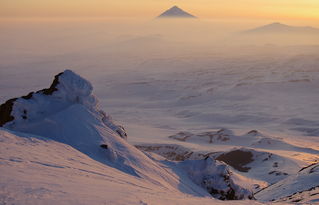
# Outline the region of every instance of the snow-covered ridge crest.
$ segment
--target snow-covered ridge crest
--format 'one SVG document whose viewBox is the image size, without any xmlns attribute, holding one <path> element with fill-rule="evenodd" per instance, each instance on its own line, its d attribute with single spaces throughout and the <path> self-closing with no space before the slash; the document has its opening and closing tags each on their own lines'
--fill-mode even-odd
<svg viewBox="0 0 319 205">
<path fill-rule="evenodd" d="M 67 70 L 57 75 L 49 88 L 34 92 L 20 98 L 14 98 L 1 105 L 0 116 L 11 116 L 11 119 L 3 124 L 1 130 L 5 132 L 11 132 L 18 133 L 17 141 L 20 135 L 24 136 L 27 135 L 38 136 L 43 140 L 49 140 L 60 143 L 61 146 L 67 145 L 105 166 L 118 172 L 145 180 L 146 182 L 162 189 L 191 194 L 198 196 L 208 196 L 209 194 L 199 187 L 193 190 L 192 187 L 196 185 L 191 182 L 181 185 L 179 178 L 174 173 L 169 171 L 160 164 L 152 160 L 125 140 L 126 136 L 125 130 L 120 126 L 116 125 L 111 118 L 98 108 L 97 101 L 92 93 L 92 85 L 87 81 L 71 71 Z M 55 152 L 59 152 L 58 148 Z"/>
<path fill-rule="evenodd" d="M 93 87 L 89 82 L 81 77 L 70 70 L 65 70 L 65 71 L 56 75 L 50 87 L 45 89 L 40 90 L 36 92 L 32 92 L 25 96 L 18 98 L 14 98 L 9 100 L 5 103 L 1 105 L 0 110 L 1 115 L 0 126 L 31 120 L 42 118 L 46 116 L 64 109 L 72 104 L 77 103 L 85 105 L 87 107 L 92 109 L 97 103 L 96 99 L 92 94 Z"/>
<path fill-rule="evenodd" d="M 0 116 L 11 116 L 11 119 L 1 125 L 6 129 L 12 131 L 39 136 L 71 146 L 92 159 L 131 175 L 144 178 L 156 184 L 160 184 L 166 187 L 173 187 L 170 185 L 174 180 L 160 166 L 134 147 L 126 142 L 126 134 L 124 128 L 115 124 L 109 116 L 99 109 L 96 99 L 92 93 L 92 85 L 86 80 L 69 70 L 56 75 L 51 87 L 36 92 L 32 92 L 26 96 L 9 100 L 1 106 Z M 173 186 L 178 183 L 175 179 Z"/>
<path fill-rule="evenodd" d="M 93 87 L 90 82 L 70 70 L 66 70 L 56 75 L 50 87 L 36 92 L 32 92 L 25 96 L 18 98 L 14 98 L 7 101 L 4 104 L 0 105 L 0 126 L 2 126 L 13 129 L 24 125 L 24 124 L 40 120 L 66 109 L 72 105 L 76 104 L 80 104 L 84 106 L 89 110 L 100 114 L 104 123 L 114 131 L 118 133 L 121 137 L 126 138 L 126 134 L 122 126 L 115 125 L 110 116 L 108 116 L 98 108 L 97 103 L 98 102 L 96 98 L 92 93 Z"/>
</svg>

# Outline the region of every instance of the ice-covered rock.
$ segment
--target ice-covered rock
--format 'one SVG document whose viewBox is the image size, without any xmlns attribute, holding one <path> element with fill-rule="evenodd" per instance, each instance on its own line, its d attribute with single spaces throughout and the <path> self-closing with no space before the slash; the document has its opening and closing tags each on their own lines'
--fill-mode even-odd
<svg viewBox="0 0 319 205">
<path fill-rule="evenodd" d="M 191 179 L 198 185 L 204 188 L 215 198 L 222 200 L 232 200 L 249 199 L 253 199 L 253 195 L 251 191 L 246 188 L 242 187 L 234 182 L 232 178 L 232 172 L 228 168 L 226 164 L 216 161 L 208 156 L 206 159 L 200 160 L 187 160 L 180 163 L 180 165 L 188 174 Z"/>
<path fill-rule="evenodd" d="M 127 136 L 124 128 L 113 123 L 112 119 L 97 107 L 97 100 L 92 93 L 93 88 L 91 83 L 70 70 L 65 70 L 65 71 L 56 75 L 50 87 L 36 92 L 32 92 L 25 96 L 11 99 L 0 105 L 0 126 L 2 126 L 11 129 L 18 129 L 27 125 L 27 124 L 42 120 L 61 111 L 66 109 L 73 105 L 78 104 L 82 105 L 89 110 L 99 114 L 106 125 L 121 136 L 122 138 L 126 138 Z"/>
</svg>

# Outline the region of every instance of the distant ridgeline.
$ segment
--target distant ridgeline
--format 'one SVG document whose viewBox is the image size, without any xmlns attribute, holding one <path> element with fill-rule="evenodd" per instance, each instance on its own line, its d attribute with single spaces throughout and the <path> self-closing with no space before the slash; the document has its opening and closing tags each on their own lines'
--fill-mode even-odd
<svg viewBox="0 0 319 205">
<path fill-rule="evenodd" d="M 280 23 L 276 22 L 274 23 L 273 23 L 259 27 L 249 30 L 245 31 L 245 33 L 250 34 L 255 34 L 274 33 L 283 33 L 288 34 L 286 33 L 297 34 L 314 34 L 318 35 L 319 33 L 319 29 L 317 28 L 312 27 L 308 26 L 293 26 L 287 25 Z"/>
</svg>

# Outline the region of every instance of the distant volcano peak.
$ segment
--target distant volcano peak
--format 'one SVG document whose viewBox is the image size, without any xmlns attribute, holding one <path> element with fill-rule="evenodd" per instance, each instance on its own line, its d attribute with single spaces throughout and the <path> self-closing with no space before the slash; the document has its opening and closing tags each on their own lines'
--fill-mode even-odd
<svg viewBox="0 0 319 205">
<path fill-rule="evenodd" d="M 269 24 L 253 29 L 246 31 L 249 33 L 308 33 L 319 34 L 319 29 L 313 27 L 307 26 L 293 26 L 287 25 L 279 22 L 275 22 L 270 24 Z"/>
<path fill-rule="evenodd" d="M 189 13 L 185 11 L 178 7 L 179 6 L 174 5 L 174 6 L 164 12 L 160 15 L 159 14 L 158 18 L 196 18 L 196 17 Z"/>
</svg>

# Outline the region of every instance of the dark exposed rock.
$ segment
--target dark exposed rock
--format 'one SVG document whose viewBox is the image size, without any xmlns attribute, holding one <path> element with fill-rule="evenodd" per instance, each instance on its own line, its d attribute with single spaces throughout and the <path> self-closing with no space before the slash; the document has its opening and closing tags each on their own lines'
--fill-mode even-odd
<svg viewBox="0 0 319 205">
<path fill-rule="evenodd" d="M 2 126 L 6 123 L 11 121 L 15 119 L 14 118 L 11 114 L 14 103 L 17 99 L 18 98 L 14 98 L 12 99 L 11 99 L 7 101 L 3 104 L 0 105 L 0 126 Z"/>
<path fill-rule="evenodd" d="M 64 73 L 62 72 L 60 73 L 55 76 L 53 81 L 50 87 L 45 89 L 43 89 L 39 91 L 36 92 L 39 93 L 46 95 L 53 95 L 51 94 L 58 90 L 57 87 L 57 86 L 59 83 L 59 76 L 60 76 Z"/>
<path fill-rule="evenodd" d="M 317 164 L 318 164 L 319 167 L 319 163 L 313 163 L 309 165 L 305 167 L 304 167 L 297 172 L 300 172 L 313 166 Z"/>
<path fill-rule="evenodd" d="M 197 134 L 189 132 L 179 132 L 176 134 L 168 137 L 179 141 L 187 141 L 188 139 L 192 139 L 196 138 L 201 139 L 207 139 L 207 141 L 208 143 L 221 142 L 229 141 L 230 140 L 230 136 L 232 133 L 230 130 L 226 129 L 221 129 L 217 131 L 212 131 L 199 133 Z"/>
<path fill-rule="evenodd" d="M 104 149 L 108 149 L 108 145 L 106 144 L 101 144 L 100 147 Z"/>
<path fill-rule="evenodd" d="M 271 175 L 275 174 L 277 176 L 285 175 L 285 176 L 289 175 L 287 173 L 278 171 L 271 171 L 267 174 Z"/>
<path fill-rule="evenodd" d="M 156 154 L 160 155 L 169 160 L 176 161 L 183 161 L 191 158 L 202 159 L 204 158 L 204 155 L 199 153 L 195 153 L 192 151 L 186 148 L 182 147 L 178 145 L 165 145 L 167 144 L 160 145 L 162 144 L 156 145 L 148 145 L 144 144 L 146 145 L 135 145 L 136 148 L 143 151 L 156 153 Z"/>
<path fill-rule="evenodd" d="M 6 101 L 6 102 L 0 105 L 0 127 L 1 127 L 7 123 L 12 121 L 14 120 L 14 116 L 11 115 L 15 101 L 19 99 L 20 98 L 13 98 Z M 53 95 L 51 94 L 58 90 L 57 87 L 57 86 L 59 83 L 59 76 L 63 74 L 63 72 L 62 72 L 55 76 L 55 77 L 50 87 L 45 89 L 40 90 L 34 93 L 35 92 L 30 92 L 30 93 L 24 96 L 19 97 L 28 100 L 26 99 L 31 99 L 35 93 L 38 93 L 46 95 Z M 27 119 L 27 112 L 25 109 L 23 112 L 23 115 L 21 116 L 23 119 Z"/>
<path fill-rule="evenodd" d="M 174 139 L 180 141 L 185 141 L 189 138 L 193 136 L 194 136 L 194 134 L 190 132 L 178 132 L 177 134 L 170 136 L 169 137 L 169 138 Z"/>
<path fill-rule="evenodd" d="M 256 135 L 261 134 L 256 130 L 252 130 L 247 133 L 249 135 L 258 136 Z"/>
<path fill-rule="evenodd" d="M 127 139 L 127 134 L 123 126 L 119 125 L 116 126 L 119 127 L 115 130 L 118 135 L 124 139 Z"/>
<path fill-rule="evenodd" d="M 222 161 L 231 166 L 235 169 L 242 172 L 248 172 L 250 169 L 250 167 L 248 167 L 244 166 L 253 161 L 253 155 L 251 152 L 242 150 L 233 150 L 235 151 L 230 151 L 230 152 L 219 155 L 216 159 L 220 161 Z"/>
</svg>

